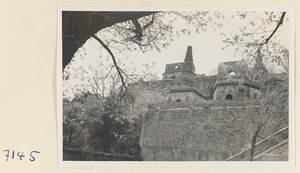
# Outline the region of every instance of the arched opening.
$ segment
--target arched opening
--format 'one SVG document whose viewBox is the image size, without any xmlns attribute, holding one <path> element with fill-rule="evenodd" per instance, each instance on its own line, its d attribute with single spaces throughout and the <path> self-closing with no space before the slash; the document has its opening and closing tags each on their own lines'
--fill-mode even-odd
<svg viewBox="0 0 300 173">
<path fill-rule="evenodd" d="M 225 97 L 226 100 L 232 100 L 232 95 L 231 94 L 227 94 Z"/>
<path fill-rule="evenodd" d="M 189 109 L 192 110 L 194 109 L 194 106 L 192 105 L 190 105 Z"/>
<path fill-rule="evenodd" d="M 229 72 L 229 77 L 233 77 L 236 76 L 236 72 L 232 71 Z"/>
<path fill-rule="evenodd" d="M 240 93 L 244 93 L 244 89 L 243 88 L 239 88 L 238 90 Z"/>
<path fill-rule="evenodd" d="M 179 98 L 174 101 L 176 102 L 181 102 L 181 98 L 180 100 Z"/>
</svg>

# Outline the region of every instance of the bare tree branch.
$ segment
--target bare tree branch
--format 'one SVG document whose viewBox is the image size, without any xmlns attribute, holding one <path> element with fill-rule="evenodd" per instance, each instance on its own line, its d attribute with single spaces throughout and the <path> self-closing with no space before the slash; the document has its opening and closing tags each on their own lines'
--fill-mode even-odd
<svg viewBox="0 0 300 173">
<path fill-rule="evenodd" d="M 135 34 L 136 35 L 132 37 L 131 40 L 137 39 L 136 40 L 139 42 L 141 42 L 141 40 L 143 36 L 143 31 L 148 28 L 148 27 L 154 23 L 154 15 L 153 13 L 151 21 L 142 27 L 139 22 L 138 19 L 131 20 L 132 24 L 136 27 L 135 28 L 133 31 Z"/>
<path fill-rule="evenodd" d="M 256 31 L 269 21 L 273 20 L 272 19 L 273 12 L 272 11 L 268 19 L 265 20 L 255 31 Z"/>
<path fill-rule="evenodd" d="M 103 78 L 104 79 L 106 79 L 112 70 L 114 66 L 111 66 L 110 70 L 108 72 Z"/>
<path fill-rule="evenodd" d="M 283 24 L 283 20 L 285 16 L 286 12 L 283 12 L 281 16 L 279 21 L 278 22 L 276 27 L 268 38 L 264 39 L 259 45 L 256 52 L 254 53 L 256 54 L 258 53 L 262 46 L 268 43 L 269 41 L 273 36 L 276 32 L 280 26 L 281 25 Z M 250 65 L 252 62 L 256 57 L 255 55 L 249 63 Z"/>
<path fill-rule="evenodd" d="M 283 12 L 279 21 L 276 27 L 270 36 L 266 39 L 265 40 L 263 43 L 262 42 L 260 46 L 264 44 L 268 43 L 268 42 L 276 32 L 278 29 L 280 25 L 282 25 L 284 17 L 285 17 L 286 12 Z"/>
<path fill-rule="evenodd" d="M 113 61 L 114 65 L 115 66 L 119 76 L 120 76 L 122 84 L 122 88 L 123 87 L 126 89 L 127 88 L 125 84 L 123 76 L 121 72 L 120 68 L 117 63 L 114 55 L 111 51 L 109 47 L 99 38 L 95 35 L 91 36 L 98 41 L 107 51 L 111 56 Z"/>
</svg>

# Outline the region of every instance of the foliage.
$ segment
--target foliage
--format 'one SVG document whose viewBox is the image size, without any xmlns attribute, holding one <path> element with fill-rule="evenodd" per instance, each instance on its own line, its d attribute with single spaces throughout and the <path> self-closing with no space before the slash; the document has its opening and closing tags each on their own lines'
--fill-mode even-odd
<svg viewBox="0 0 300 173">
<path fill-rule="evenodd" d="M 248 132 L 253 135 L 251 142 L 251 154 L 250 159 L 252 162 L 254 158 L 255 146 L 256 142 L 263 139 L 281 129 L 288 126 L 289 114 L 289 79 L 288 72 L 276 73 L 272 73 L 266 69 L 265 65 L 262 61 L 262 56 L 260 52 L 256 58 L 256 62 L 253 68 L 248 71 L 248 77 L 255 81 L 260 83 L 261 87 L 260 92 L 261 93 L 259 97 L 255 102 L 254 106 L 259 106 L 259 108 L 254 108 L 250 106 L 246 106 L 243 112 L 247 115 L 247 119 L 245 120 L 249 122 Z M 285 68 L 288 69 L 288 67 Z"/>
<path fill-rule="evenodd" d="M 252 135 L 252 139 L 248 139 L 251 144 L 251 150 L 252 148 L 250 160 L 253 160 L 255 149 L 255 144 L 259 141 L 271 135 L 277 131 L 288 126 L 289 114 L 289 107 L 288 102 L 289 104 L 288 97 L 289 99 L 288 85 L 285 84 L 286 80 L 279 79 L 279 83 L 275 85 L 270 82 L 274 80 L 274 75 L 272 79 L 264 81 L 267 83 L 265 89 L 262 93 L 259 99 L 257 100 L 255 105 L 259 106 L 259 108 L 255 107 L 248 106 L 241 112 L 247 115 L 245 120 L 250 124 L 246 127 L 248 132 Z"/>
<path fill-rule="evenodd" d="M 133 100 L 133 104 L 132 111 L 134 115 L 140 115 L 145 116 L 146 112 L 150 109 L 155 109 L 159 107 L 159 103 L 164 102 L 165 96 L 164 86 L 159 82 L 161 81 L 150 81 L 146 82 L 142 80 L 134 84 L 131 84 L 128 90 L 128 95 L 130 95 L 134 98 Z"/>
<path fill-rule="evenodd" d="M 201 31 L 205 31 L 209 28 L 219 28 L 223 25 L 217 20 L 225 17 L 220 13 L 216 12 L 200 11 L 185 11 L 187 12 L 179 11 L 163 11 L 147 16 L 141 18 L 136 20 L 130 20 L 120 23 L 118 23 L 110 27 L 99 31 L 96 35 L 103 40 L 106 44 L 116 55 L 119 53 L 123 53 L 124 50 L 131 51 L 141 50 L 143 52 L 154 50 L 161 51 L 162 48 L 167 48 L 176 37 L 183 35 L 189 35 L 194 33 L 198 33 Z M 181 22 L 185 22 L 183 26 Z M 211 21 L 213 17 L 215 20 Z"/>
<path fill-rule="evenodd" d="M 289 60 L 288 41 L 286 33 L 283 32 L 287 30 L 289 20 L 285 12 L 265 12 L 263 15 L 257 16 L 255 12 L 238 12 L 237 14 L 230 16 L 233 18 L 238 17 L 247 21 L 249 21 L 249 24 L 239 28 L 239 32 L 232 35 L 223 41 L 223 42 L 227 44 L 225 48 L 230 47 L 234 47 L 236 52 L 240 52 L 244 59 L 246 59 L 249 63 L 249 67 L 247 78 L 257 82 L 261 85 L 261 94 L 254 105 L 246 106 L 241 113 L 246 114 L 249 125 L 246 130 L 252 135 L 251 146 L 250 160 L 253 161 L 256 142 L 268 136 L 284 127 L 288 126 L 289 90 L 289 70 L 288 66 Z M 250 21 L 249 18 L 253 18 Z"/>
<path fill-rule="evenodd" d="M 235 48 L 235 52 L 241 53 L 243 59 L 247 60 L 252 68 L 255 60 L 258 56 L 263 55 L 263 61 L 262 61 L 267 69 L 274 73 L 286 72 L 288 67 L 288 45 L 289 43 L 287 30 L 288 26 L 289 19 L 285 12 L 266 12 L 262 13 L 254 12 L 238 12 L 230 17 L 235 18 L 239 18 L 243 21 L 247 21 L 244 26 L 238 28 L 238 32 L 234 33 L 230 33 L 230 35 L 222 33 L 222 35 L 227 38 L 223 41 L 226 45 L 224 48 L 232 47 Z"/>
<path fill-rule="evenodd" d="M 63 119 L 63 130 L 65 147 L 70 147 L 82 150 L 94 151 L 112 153 L 117 153 L 133 155 L 139 156 L 139 147 L 138 142 L 140 125 L 138 119 L 134 118 L 133 119 L 128 117 L 129 112 L 128 107 L 128 99 L 124 99 L 121 103 L 118 95 L 111 95 L 110 97 L 106 97 L 103 103 L 98 97 L 90 93 L 84 93 L 77 96 L 71 101 L 64 99 L 63 104 L 64 104 Z"/>
<path fill-rule="evenodd" d="M 63 100 L 63 130 L 64 142 L 70 144 L 74 144 L 74 146 L 82 148 L 87 147 L 86 145 L 87 135 L 88 131 L 87 130 L 90 123 L 91 122 L 99 119 L 99 114 L 100 116 L 103 111 L 101 108 L 101 103 L 95 96 L 90 94 L 91 93 L 85 93 L 81 95 L 76 95 L 74 99 L 70 101 L 66 99 Z"/>
</svg>

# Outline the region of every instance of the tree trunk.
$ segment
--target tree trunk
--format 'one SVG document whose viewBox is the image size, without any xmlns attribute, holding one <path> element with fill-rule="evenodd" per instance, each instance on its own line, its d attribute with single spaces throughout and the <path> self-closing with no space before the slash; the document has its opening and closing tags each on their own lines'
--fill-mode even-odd
<svg viewBox="0 0 300 173">
<path fill-rule="evenodd" d="M 72 138 L 73 128 L 71 128 L 70 131 L 68 139 L 68 143 L 71 143 Z"/>
<path fill-rule="evenodd" d="M 255 149 L 256 139 L 260 130 L 260 128 L 258 128 L 255 133 L 252 139 L 251 148 L 250 153 L 250 157 L 249 161 L 254 161 L 254 157 Z"/>
</svg>

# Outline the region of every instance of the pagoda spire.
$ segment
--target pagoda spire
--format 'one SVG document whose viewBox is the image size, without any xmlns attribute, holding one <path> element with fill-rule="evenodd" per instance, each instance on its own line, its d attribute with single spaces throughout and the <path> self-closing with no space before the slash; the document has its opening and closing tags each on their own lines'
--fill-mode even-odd
<svg viewBox="0 0 300 173">
<path fill-rule="evenodd" d="M 185 62 L 193 62 L 192 48 L 192 46 L 188 46 L 187 49 L 186 55 L 184 61 Z"/>
</svg>

